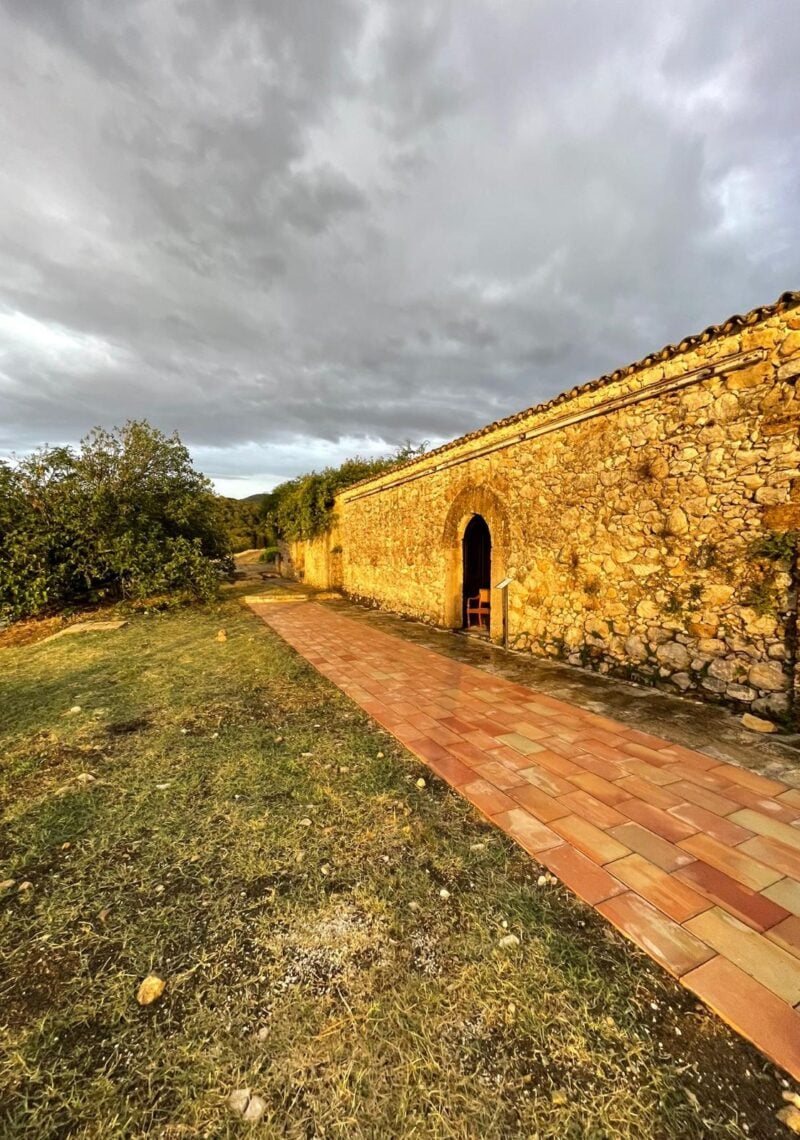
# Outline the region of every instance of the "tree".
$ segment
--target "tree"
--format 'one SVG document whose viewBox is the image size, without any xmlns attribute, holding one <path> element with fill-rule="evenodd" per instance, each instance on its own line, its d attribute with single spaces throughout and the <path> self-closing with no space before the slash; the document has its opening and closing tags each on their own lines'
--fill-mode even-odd
<svg viewBox="0 0 800 1140">
<path fill-rule="evenodd" d="M 428 446 L 427 440 L 417 446 L 407 441 L 389 456 L 372 459 L 357 456 L 346 460 L 337 468 L 329 467 L 320 472 L 312 472 L 281 484 L 262 499 L 261 506 L 265 526 L 273 528 L 278 536 L 290 540 L 314 538 L 330 529 L 333 519 L 333 511 L 336 494 L 344 488 L 362 480 L 382 473 L 424 453 Z"/>
<path fill-rule="evenodd" d="M 229 541 L 210 482 L 194 469 L 189 454 L 176 433 L 168 437 L 144 421 L 132 421 L 112 432 L 96 428 L 83 440 L 77 453 L 69 448 L 44 448 L 13 464 L 0 464 L 0 614 L 17 619 L 56 604 L 136 596 L 181 590 L 206 598 L 216 591 L 220 569 L 229 566 Z"/>
</svg>

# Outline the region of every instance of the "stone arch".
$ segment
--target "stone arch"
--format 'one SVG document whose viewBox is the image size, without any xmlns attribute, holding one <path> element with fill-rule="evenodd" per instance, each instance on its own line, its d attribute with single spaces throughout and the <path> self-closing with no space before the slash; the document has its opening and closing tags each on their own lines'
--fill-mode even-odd
<svg viewBox="0 0 800 1140">
<path fill-rule="evenodd" d="M 446 572 L 443 621 L 445 626 L 460 629 L 462 622 L 462 541 L 466 527 L 472 517 L 478 514 L 484 518 L 490 530 L 492 546 L 491 564 L 492 570 L 492 586 L 506 576 L 509 554 L 509 514 L 503 499 L 486 485 L 469 483 L 460 489 L 449 507 L 442 533 Z M 491 619 L 490 634 L 493 639 L 501 639 L 503 634 L 502 593 L 492 588 L 491 595 Z"/>
</svg>

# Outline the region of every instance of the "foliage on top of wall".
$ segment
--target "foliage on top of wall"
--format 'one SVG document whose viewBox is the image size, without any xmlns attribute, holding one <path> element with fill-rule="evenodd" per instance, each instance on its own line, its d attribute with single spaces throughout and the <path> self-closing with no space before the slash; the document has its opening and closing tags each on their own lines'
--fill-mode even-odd
<svg viewBox="0 0 800 1140">
<path fill-rule="evenodd" d="M 345 488 L 366 478 L 380 474 L 393 467 L 425 452 L 429 446 L 427 440 L 416 446 L 408 441 L 389 456 L 372 459 L 357 456 L 346 460 L 338 467 L 329 467 L 320 472 L 311 472 L 281 484 L 262 500 L 262 517 L 272 525 L 279 536 L 290 541 L 311 539 L 325 533 L 332 527 L 335 495 Z"/>
</svg>

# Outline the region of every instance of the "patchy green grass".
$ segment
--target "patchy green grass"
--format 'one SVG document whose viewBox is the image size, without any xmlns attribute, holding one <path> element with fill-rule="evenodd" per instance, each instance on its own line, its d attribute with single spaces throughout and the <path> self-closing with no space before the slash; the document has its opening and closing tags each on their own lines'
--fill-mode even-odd
<svg viewBox="0 0 800 1140">
<path fill-rule="evenodd" d="M 70 637 L 0 654 L 0 879 L 15 879 L 0 900 L 0 1133 L 5 1138 L 229 1136 L 244 1130 L 225 1104 L 232 1089 L 248 1085 L 267 1101 L 261 1135 L 293 1137 L 389 1137 L 686 1138 L 778 1136 L 779 1085 L 772 1068 L 559 886 L 537 886 L 538 867 L 440 781 L 415 786 L 424 769 L 232 598 L 219 606 L 135 617 L 121 632 Z M 153 970 L 168 983 L 161 1001 L 143 1009 L 134 999 L 139 982 Z M 522 945 L 503 951 L 497 941 L 510 930 Z"/>
</svg>

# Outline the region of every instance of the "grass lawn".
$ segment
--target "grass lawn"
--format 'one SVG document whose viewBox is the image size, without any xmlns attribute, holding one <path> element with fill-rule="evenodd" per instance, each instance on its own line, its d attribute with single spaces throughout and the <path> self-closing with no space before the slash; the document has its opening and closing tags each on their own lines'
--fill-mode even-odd
<svg viewBox="0 0 800 1140">
<path fill-rule="evenodd" d="M 231 1090 L 248 1086 L 267 1102 L 259 1135 L 289 1137 L 471 1137 L 602 1138 L 778 1137 L 787 1133 L 775 1120 L 781 1086 L 772 1068 L 559 885 L 539 886 L 537 866 L 292 652 L 232 597 L 216 606 L 134 616 L 125 629 L 0 650 L 0 880 L 15 880 L 0 893 L 0 1135 L 4 1137 L 222 1137 L 248 1131 L 226 1106 Z M 136 988 L 151 971 L 167 981 L 162 999 L 145 1008 L 136 1003 Z M 497 945 L 510 932 L 521 940 L 517 949 Z"/>
</svg>

